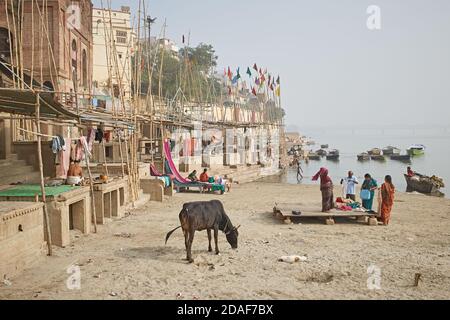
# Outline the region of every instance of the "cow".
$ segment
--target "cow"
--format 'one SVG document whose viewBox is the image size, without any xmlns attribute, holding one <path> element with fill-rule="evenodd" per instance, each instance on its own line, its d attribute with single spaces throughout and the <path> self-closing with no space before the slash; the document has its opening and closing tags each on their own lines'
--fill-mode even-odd
<svg viewBox="0 0 450 320">
<path fill-rule="evenodd" d="M 241 226 L 234 227 L 229 218 L 225 212 L 223 205 L 219 200 L 214 200 L 210 201 L 201 201 L 185 203 L 179 214 L 180 225 L 166 234 L 166 243 L 173 232 L 182 227 L 185 239 L 185 244 L 187 255 L 186 259 L 187 259 L 189 263 L 195 262 L 192 257 L 191 249 L 195 231 L 202 231 L 206 229 L 207 231 L 209 243 L 208 251 L 212 253 L 211 240 L 211 229 L 214 229 L 215 253 L 219 255 L 218 240 L 218 231 L 220 230 L 224 232 L 229 243 L 234 250 L 238 247 L 238 228 Z"/>
</svg>

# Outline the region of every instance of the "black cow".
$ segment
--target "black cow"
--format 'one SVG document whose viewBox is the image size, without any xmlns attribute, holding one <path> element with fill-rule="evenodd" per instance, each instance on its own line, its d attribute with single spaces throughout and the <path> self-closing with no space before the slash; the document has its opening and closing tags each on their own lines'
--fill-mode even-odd
<svg viewBox="0 0 450 320">
<path fill-rule="evenodd" d="M 185 238 L 185 243 L 187 254 L 187 259 L 191 264 L 194 260 L 192 258 L 191 249 L 195 231 L 207 230 L 209 243 L 208 251 L 212 252 L 211 241 L 211 229 L 214 229 L 215 253 L 219 255 L 218 240 L 218 231 L 220 230 L 224 232 L 228 241 L 233 249 L 238 248 L 238 228 L 241 226 L 235 227 L 233 226 L 229 218 L 225 212 L 223 205 L 219 200 L 214 200 L 210 201 L 202 201 L 185 203 L 179 215 L 181 225 L 166 234 L 166 243 L 173 232 L 180 228 L 182 228 Z"/>
</svg>

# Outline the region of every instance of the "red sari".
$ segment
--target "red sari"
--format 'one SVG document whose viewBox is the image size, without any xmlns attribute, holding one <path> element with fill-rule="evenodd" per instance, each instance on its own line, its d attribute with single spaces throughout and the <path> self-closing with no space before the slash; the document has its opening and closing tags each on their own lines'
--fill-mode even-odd
<svg viewBox="0 0 450 320">
<path fill-rule="evenodd" d="M 395 187 L 391 184 L 387 183 L 383 183 L 381 187 L 381 201 L 382 199 L 380 214 L 381 215 L 380 220 L 384 223 L 382 224 L 388 225 L 390 220 L 390 217 L 394 201 Z"/>
<path fill-rule="evenodd" d="M 325 168 L 321 168 L 317 173 L 312 179 L 313 181 L 317 181 L 320 176 L 320 189 L 322 193 L 322 212 L 328 212 L 332 209 L 334 208 L 334 204 L 333 185 L 331 178 L 328 175 L 328 170 Z"/>
</svg>

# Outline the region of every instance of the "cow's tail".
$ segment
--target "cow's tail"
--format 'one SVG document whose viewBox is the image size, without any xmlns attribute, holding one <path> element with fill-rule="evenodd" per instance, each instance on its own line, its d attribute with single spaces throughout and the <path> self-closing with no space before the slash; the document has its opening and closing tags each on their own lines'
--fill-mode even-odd
<svg viewBox="0 0 450 320">
<path fill-rule="evenodd" d="M 166 245 L 169 238 L 172 234 L 174 232 L 178 229 L 182 227 L 180 226 L 179 226 L 175 228 L 174 229 L 167 233 L 165 240 L 165 243 Z"/>
</svg>

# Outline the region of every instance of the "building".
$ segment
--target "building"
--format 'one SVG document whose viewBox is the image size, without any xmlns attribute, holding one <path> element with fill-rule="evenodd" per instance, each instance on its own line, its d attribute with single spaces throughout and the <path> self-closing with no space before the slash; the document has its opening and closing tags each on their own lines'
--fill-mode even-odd
<svg viewBox="0 0 450 320">
<path fill-rule="evenodd" d="M 23 68 L 29 74 L 33 73 L 35 80 L 50 89 L 60 92 L 69 92 L 90 93 L 92 86 L 92 24 L 90 18 L 92 14 L 92 4 L 90 0 L 47 0 L 47 6 L 37 5 L 39 1 L 20 1 L 15 0 L 11 2 L 0 1 L 0 56 L 10 64 L 12 58 L 13 65 L 17 65 L 17 54 L 22 54 Z M 24 3 L 23 25 L 20 24 L 19 13 L 19 3 Z M 23 36 L 22 46 L 17 45 L 17 40 L 19 33 Z M 0 85 L 6 86 L 5 79 L 1 79 Z M 41 16 L 47 19 L 47 24 L 42 23 Z M 10 46 L 13 50 L 11 58 Z"/>
<path fill-rule="evenodd" d="M 122 88 L 125 98 L 131 98 L 131 84 L 132 80 L 131 57 L 133 53 L 134 41 L 135 36 L 131 24 L 131 13 L 129 7 L 122 7 L 120 11 L 114 10 L 94 8 L 92 17 L 93 27 L 93 64 L 93 74 L 94 90 L 101 94 L 109 95 L 112 90 L 117 98 L 120 93 L 119 88 Z"/>
</svg>

